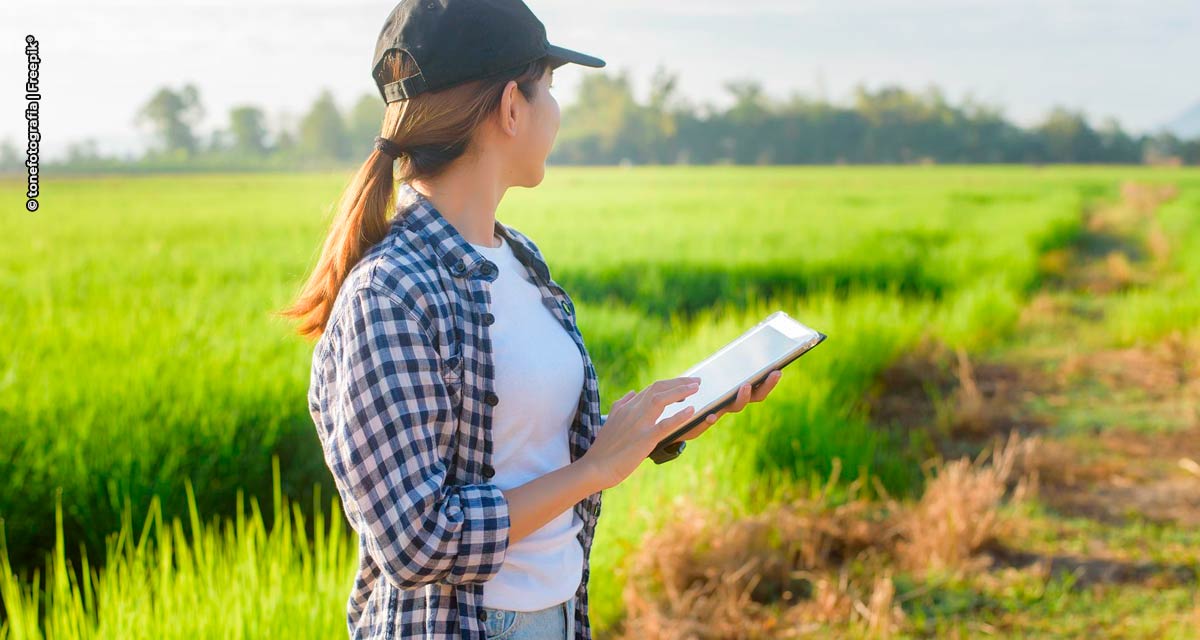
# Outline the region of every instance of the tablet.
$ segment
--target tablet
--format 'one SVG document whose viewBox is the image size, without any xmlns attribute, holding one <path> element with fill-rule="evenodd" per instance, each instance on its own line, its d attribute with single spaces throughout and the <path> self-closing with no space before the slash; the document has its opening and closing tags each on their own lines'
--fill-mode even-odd
<svg viewBox="0 0 1200 640">
<path fill-rule="evenodd" d="M 748 381 L 757 387 L 771 371 L 783 368 L 825 340 L 827 336 L 800 323 L 783 311 L 776 311 L 700 362 L 679 375 L 700 377 L 700 386 L 696 392 L 681 401 L 668 405 L 655 421 L 673 415 L 689 406 L 695 407 L 692 418 L 661 441 L 648 457 L 660 464 L 678 456 L 686 445 L 686 441 L 674 441 L 704 423 L 705 417 L 735 400 L 740 386 Z"/>
</svg>

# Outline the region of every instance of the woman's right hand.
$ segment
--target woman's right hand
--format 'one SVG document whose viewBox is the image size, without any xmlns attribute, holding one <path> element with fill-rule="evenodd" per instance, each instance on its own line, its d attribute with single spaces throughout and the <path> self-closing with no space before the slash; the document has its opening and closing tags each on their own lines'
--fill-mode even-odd
<svg viewBox="0 0 1200 640">
<path fill-rule="evenodd" d="M 587 451 L 581 459 L 590 469 L 601 490 L 617 485 L 630 475 L 661 441 L 690 418 L 694 412 L 693 407 L 687 407 L 655 423 L 667 406 L 690 396 L 699 388 L 700 377 L 684 376 L 654 382 L 637 394 L 631 391 L 615 402 L 603 426 Z"/>
</svg>

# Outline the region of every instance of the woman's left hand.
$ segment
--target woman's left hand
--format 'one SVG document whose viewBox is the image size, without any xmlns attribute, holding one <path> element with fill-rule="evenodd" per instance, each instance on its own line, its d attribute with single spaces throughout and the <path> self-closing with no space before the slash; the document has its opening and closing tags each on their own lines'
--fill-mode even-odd
<svg viewBox="0 0 1200 640">
<path fill-rule="evenodd" d="M 757 387 L 752 387 L 750 383 L 743 384 L 732 403 L 717 411 L 706 416 L 701 426 L 694 429 L 675 441 L 693 439 L 701 435 L 713 424 L 726 414 L 739 412 L 752 402 L 762 402 L 777 384 L 782 374 L 780 370 L 773 370 L 768 375 Z"/>
</svg>

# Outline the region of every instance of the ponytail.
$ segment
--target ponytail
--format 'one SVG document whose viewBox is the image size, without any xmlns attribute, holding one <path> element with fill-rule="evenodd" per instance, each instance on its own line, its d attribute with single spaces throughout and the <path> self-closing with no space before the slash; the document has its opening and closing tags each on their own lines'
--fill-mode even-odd
<svg viewBox="0 0 1200 640">
<path fill-rule="evenodd" d="M 434 177 L 467 151 L 473 131 L 499 107 L 502 91 L 509 81 L 516 81 L 521 92 L 531 101 L 537 94 L 536 85 L 548 67 L 548 59 L 543 58 L 508 73 L 389 103 L 384 116 L 381 135 L 387 142 L 376 146 L 344 190 L 335 216 L 327 234 L 317 263 L 295 302 L 276 315 L 298 320 L 297 333 L 314 341 L 324 333 L 335 299 L 348 273 L 374 245 L 382 241 L 387 234 L 395 206 L 395 186 L 397 181 Z M 413 75 L 418 69 L 406 53 L 395 51 L 379 73 L 388 75 L 387 82 Z M 381 150 L 380 146 L 400 151 L 396 159 Z"/>
</svg>

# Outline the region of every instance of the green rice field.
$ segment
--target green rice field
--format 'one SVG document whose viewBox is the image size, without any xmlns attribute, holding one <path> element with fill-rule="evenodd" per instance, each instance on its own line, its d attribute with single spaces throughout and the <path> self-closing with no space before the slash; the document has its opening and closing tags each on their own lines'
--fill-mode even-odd
<svg viewBox="0 0 1200 640">
<path fill-rule="evenodd" d="M 273 313 L 289 304 L 312 266 L 348 173 L 45 177 L 38 213 L 9 211 L 0 249 L 0 511 L 4 547 L 0 562 L 0 638 L 343 638 L 346 601 L 356 565 L 356 537 L 345 521 L 305 403 L 312 347 Z M 704 508 L 750 514 L 772 500 L 823 485 L 836 465 L 842 486 L 857 481 L 899 499 L 921 495 L 923 462 L 936 453 L 928 432 L 882 423 L 863 399 L 886 368 L 928 338 L 982 357 L 1025 342 L 1024 310 L 1056 274 L 1053 258 L 1085 237 L 1088 211 L 1120 199 L 1124 183 L 1171 186 L 1178 194 L 1149 213 L 1164 249 L 1153 279 L 1107 295 L 1103 319 L 1089 326 L 1088 344 L 1102 349 L 1152 343 L 1172 334 L 1200 338 L 1200 169 L 1130 167 L 724 167 L 550 168 L 541 187 L 509 191 L 496 216 L 534 239 L 556 278 L 575 300 L 582 333 L 599 372 L 604 408 L 627 391 L 679 373 L 774 310 L 781 309 L 831 337 L 787 369 L 769 401 L 723 419 L 668 465 L 645 464 L 624 483 L 607 491 L 592 556 L 591 611 L 597 637 L 615 634 L 626 614 L 624 561 L 646 535 L 670 523 L 672 497 L 686 494 Z M 1056 583 L 1030 605 L 1050 636 L 1058 623 L 1152 597 L 1154 590 L 1073 596 Z M 1130 607 L 1129 615 L 1175 620 L 1166 633 L 1187 637 L 1188 616 L 1200 617 L 1193 584 L 1159 591 L 1153 606 Z M 978 611 L 930 604 L 914 585 L 908 615 L 960 621 Z M 1183 526 L 1158 533 L 1199 554 L 1200 537 Z M 22 187 L 0 181 L 0 199 L 20 204 Z"/>
</svg>

